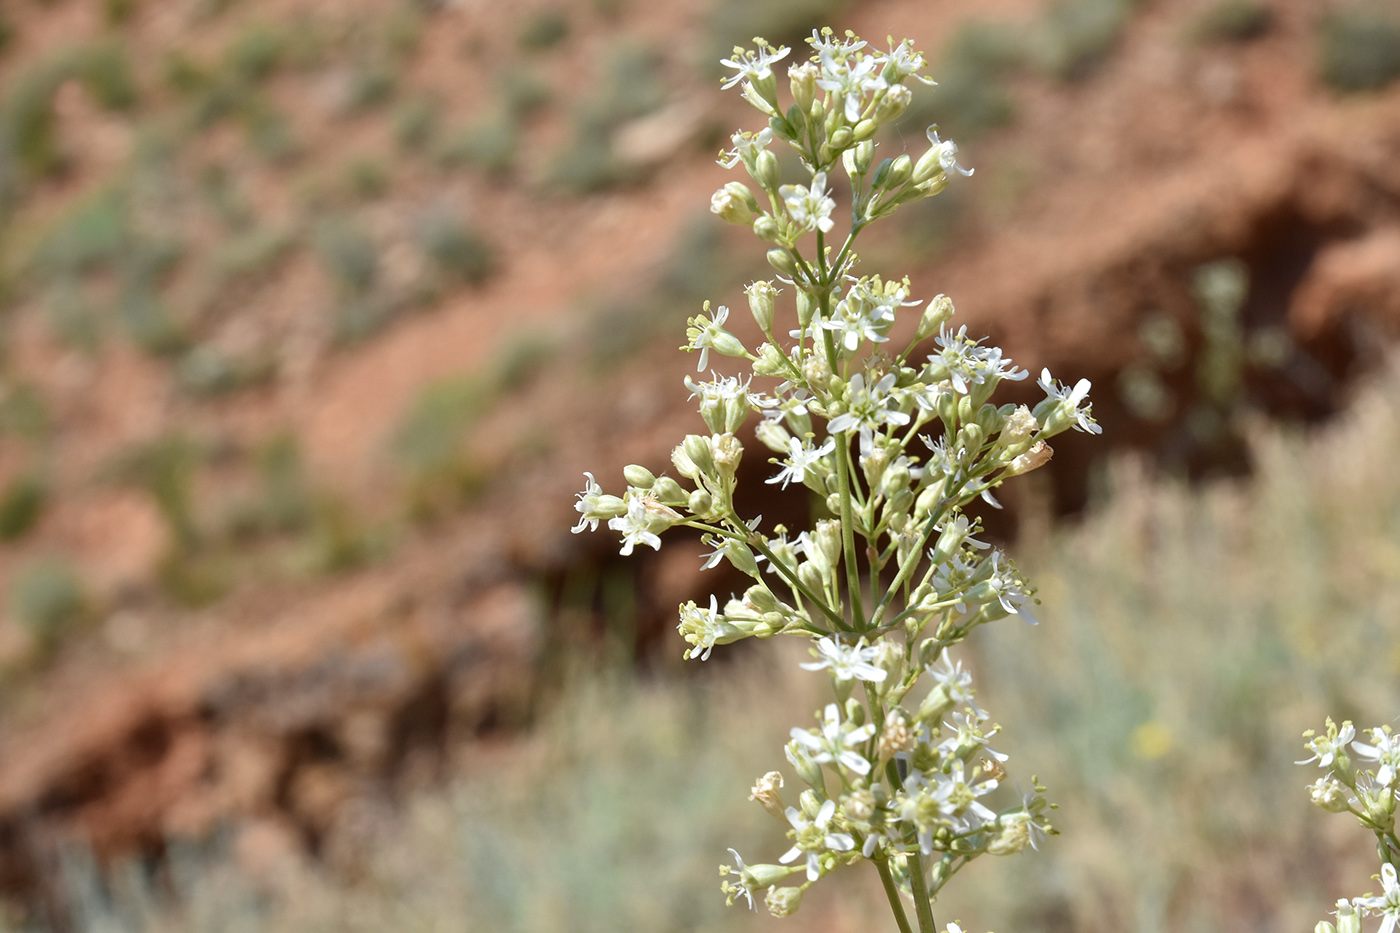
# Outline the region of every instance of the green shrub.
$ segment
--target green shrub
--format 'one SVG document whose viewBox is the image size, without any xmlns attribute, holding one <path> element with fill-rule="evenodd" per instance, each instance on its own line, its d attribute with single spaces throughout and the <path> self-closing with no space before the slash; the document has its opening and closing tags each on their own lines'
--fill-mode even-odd
<svg viewBox="0 0 1400 933">
<path fill-rule="evenodd" d="M 0 109 L 0 144 L 7 159 L 12 161 L 30 180 L 51 175 L 62 169 L 65 163 L 56 134 L 53 99 L 58 86 L 68 77 L 69 63 L 64 60 L 49 60 L 9 79 L 10 89 Z"/>
<path fill-rule="evenodd" d="M 48 495 L 48 486 L 37 473 L 24 473 L 12 479 L 0 496 L 0 541 L 14 541 L 20 539 L 33 528 L 42 514 Z"/>
<path fill-rule="evenodd" d="M 224 52 L 223 63 L 227 76 L 237 83 L 248 84 L 259 82 L 271 76 L 281 63 L 287 46 L 286 37 L 279 31 L 267 25 L 248 25 L 234 38 Z"/>
<path fill-rule="evenodd" d="M 431 141 L 436 131 L 440 112 L 440 105 L 436 97 L 425 95 L 416 95 L 403 103 L 395 111 L 392 119 L 395 138 L 401 148 L 408 151 L 422 151 Z"/>
<path fill-rule="evenodd" d="M 264 97 L 256 96 L 245 101 L 239 112 L 240 120 L 249 145 L 259 156 L 272 163 L 285 163 L 297 155 L 299 147 L 286 118 Z"/>
<path fill-rule="evenodd" d="M 446 167 L 470 167 L 494 175 L 504 175 L 510 171 L 515 162 L 519 141 L 519 131 L 515 120 L 506 112 L 466 127 L 448 139 L 438 153 L 438 161 Z"/>
<path fill-rule="evenodd" d="M 567 17 L 560 10 L 543 10 L 531 16 L 522 27 L 517 36 L 517 42 L 521 49 L 536 51 L 550 48 L 565 40 L 571 31 Z"/>
<path fill-rule="evenodd" d="M 551 96 L 550 87 L 532 71 L 523 67 L 511 67 L 502 71 L 497 80 L 497 87 L 505 112 L 513 117 L 522 118 L 538 111 L 547 104 Z"/>
<path fill-rule="evenodd" d="M 1271 9 L 1260 0 L 1221 0 L 1199 14 L 1192 23 L 1189 31 L 1192 38 L 1201 42 L 1245 42 L 1262 36 L 1270 29 L 1273 19 Z"/>
<path fill-rule="evenodd" d="M 420 219 L 414 232 L 418 245 L 438 268 L 470 284 L 479 284 L 490 276 L 494 267 L 492 252 L 487 242 L 481 234 L 453 213 L 441 210 L 433 210 Z"/>
<path fill-rule="evenodd" d="M 486 411 L 494 396 L 489 386 L 476 378 L 460 376 L 434 382 L 421 391 L 408 410 L 390 440 L 391 451 L 407 475 L 407 505 L 410 516 L 421 519 L 432 517 L 459 504 L 481 487 L 483 477 L 467 456 L 465 448 L 472 428 Z"/>
<path fill-rule="evenodd" d="M 257 456 L 257 468 L 262 488 L 262 510 L 270 529 L 276 531 L 294 531 L 304 528 L 312 518 L 314 510 L 314 495 L 302 458 L 299 445 L 294 435 L 284 433 L 274 437 L 259 450 Z"/>
<path fill-rule="evenodd" d="M 1088 75 L 1107 57 L 1117 43 L 1122 30 L 1137 0 L 1057 0 L 1038 21 L 1032 33 L 1032 48 L 1042 67 L 1055 77 L 1064 81 L 1078 80 Z"/>
<path fill-rule="evenodd" d="M 943 126 L 951 133 L 961 137 L 1008 123 L 1014 116 L 1014 107 L 1004 78 L 1025 62 L 1027 55 L 1025 39 L 1017 29 L 1003 24 L 973 21 L 963 25 L 946 43 L 931 73 L 940 83 L 933 93 L 915 96 L 915 102 L 897 122 L 896 129 L 902 137 L 916 139 L 931 123 Z"/>
<path fill-rule="evenodd" d="M 344 112 L 349 115 L 377 107 L 389 101 L 394 95 L 397 84 L 395 76 L 380 64 L 362 64 L 352 70 L 344 101 Z"/>
<path fill-rule="evenodd" d="M 167 434 L 136 447 L 119 457 L 110 468 L 115 479 L 141 490 L 149 496 L 166 525 L 171 537 L 174 553 L 183 554 L 197 550 L 201 539 L 195 512 L 193 485 L 195 472 L 199 459 L 199 452 L 193 442 L 182 434 Z"/>
<path fill-rule="evenodd" d="M 1323 81 L 1337 91 L 1354 92 L 1382 89 L 1400 76 L 1400 22 L 1392 13 L 1369 7 L 1335 12 L 1324 19 L 1320 36 L 1320 74 Z"/>
<path fill-rule="evenodd" d="M 73 566 L 63 558 L 50 557 L 40 559 L 22 566 L 13 573 L 8 588 L 9 611 L 30 631 L 42 653 L 48 653 L 55 649 L 64 637 L 82 620 L 87 608 L 87 599 L 82 581 Z"/>
<path fill-rule="evenodd" d="M 41 440 L 49 433 L 51 421 L 47 406 L 41 394 L 29 383 L 10 384 L 0 396 L 0 433 L 32 440 Z"/>
<path fill-rule="evenodd" d="M 378 278 L 378 250 L 370 235 L 347 220 L 329 217 L 318 224 L 313 237 L 316 252 L 324 269 L 344 296 L 363 296 L 372 289 Z"/>
<path fill-rule="evenodd" d="M 80 56 L 77 68 L 78 75 L 85 89 L 100 106 L 111 111 L 130 111 L 138 104 L 138 93 L 129 58 L 123 45 L 116 41 L 108 41 L 94 46 L 84 51 Z"/>
<path fill-rule="evenodd" d="M 664 102 L 666 90 L 661 80 L 660 58 L 652 51 L 636 44 L 624 43 L 614 48 L 606 57 L 604 78 L 598 92 L 582 104 L 573 116 L 574 129 L 572 142 L 554 157 L 546 178 L 548 185 L 577 194 L 587 194 L 630 180 L 627 170 L 615 157 L 611 141 L 613 132 L 624 123 L 649 113 Z"/>
</svg>

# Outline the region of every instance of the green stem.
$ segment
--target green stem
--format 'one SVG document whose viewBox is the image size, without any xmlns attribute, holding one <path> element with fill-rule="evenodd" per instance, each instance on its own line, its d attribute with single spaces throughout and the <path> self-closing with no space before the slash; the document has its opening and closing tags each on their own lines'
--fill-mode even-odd
<svg viewBox="0 0 1400 933">
<path fill-rule="evenodd" d="M 798 574 L 782 561 L 760 540 L 746 538 L 740 535 L 731 535 L 737 539 L 745 541 L 759 551 L 779 573 L 783 577 L 841 630 L 849 632 L 853 630 L 844 619 L 813 593 L 802 582 Z M 821 634 L 831 634 L 821 630 Z"/>
<path fill-rule="evenodd" d="M 853 628 L 857 631 L 863 631 L 866 626 L 856 554 L 854 535 L 850 469 L 849 464 L 849 435 L 843 437 L 837 451 L 837 462 L 843 548 L 847 574 L 847 585 L 851 600 Z"/>
<path fill-rule="evenodd" d="M 917 846 L 906 854 L 910 864 L 910 883 L 921 933 L 937 933 L 935 921 L 933 917 L 929 895 L 923 873 L 922 861 Z"/>
<path fill-rule="evenodd" d="M 903 907 L 899 892 L 886 859 L 875 860 L 875 865 L 880 876 L 884 891 L 893 913 L 900 933 L 913 933 Z"/>
</svg>

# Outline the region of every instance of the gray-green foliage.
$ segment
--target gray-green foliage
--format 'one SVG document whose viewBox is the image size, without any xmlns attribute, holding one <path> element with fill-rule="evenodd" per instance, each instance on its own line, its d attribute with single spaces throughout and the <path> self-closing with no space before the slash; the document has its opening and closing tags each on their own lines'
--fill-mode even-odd
<svg viewBox="0 0 1400 933">
<path fill-rule="evenodd" d="M 836 20 L 845 5 L 844 0 L 766 0 L 760 3 L 749 0 L 712 0 L 706 22 L 706 36 L 700 48 L 699 63 L 707 73 L 720 74 L 718 62 L 727 57 L 735 46 L 749 46 L 757 36 L 778 44 L 787 44 L 796 47 L 816 28 Z"/>
<path fill-rule="evenodd" d="M 48 498 L 48 485 L 37 472 L 25 472 L 11 479 L 0 493 L 0 541 L 13 541 L 21 538 L 31 530 L 41 515 Z"/>
<path fill-rule="evenodd" d="M 1261 0 L 1219 0 L 1214 5 L 1201 12 L 1191 24 L 1189 32 L 1195 40 L 1205 42 L 1244 42 L 1260 37 L 1269 30 L 1273 22 L 1272 10 Z"/>
<path fill-rule="evenodd" d="M 1058 79 L 1069 81 L 1087 76 L 1108 56 L 1117 43 L 1124 25 L 1141 0 L 1056 0 L 1036 23 L 1031 36 L 1032 52 L 1045 70 Z"/>
<path fill-rule="evenodd" d="M 1319 37 L 1319 69 L 1322 80 L 1337 91 L 1356 92 L 1382 89 L 1400 76 L 1400 21 L 1391 5 L 1376 5 L 1337 10 L 1324 19 Z"/>
<path fill-rule="evenodd" d="M 46 557 L 20 566 L 13 573 L 8 585 L 8 607 L 13 616 L 27 627 L 42 652 L 52 651 L 83 617 L 88 605 L 83 583 L 76 570 L 68 561 L 58 557 Z"/>
<path fill-rule="evenodd" d="M 421 217 L 415 227 L 414 234 L 417 243 L 426 255 L 442 272 L 469 284 L 480 284 L 490 276 L 494 268 L 492 251 L 484 236 L 454 212 L 443 210 L 432 210 Z"/>
</svg>

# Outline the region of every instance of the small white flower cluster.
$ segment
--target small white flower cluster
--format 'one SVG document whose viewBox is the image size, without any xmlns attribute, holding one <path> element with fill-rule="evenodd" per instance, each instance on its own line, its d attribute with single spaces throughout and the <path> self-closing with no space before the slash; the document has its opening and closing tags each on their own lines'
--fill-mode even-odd
<svg viewBox="0 0 1400 933">
<path fill-rule="evenodd" d="M 1382 862 L 1379 878 L 1383 893 L 1336 901 L 1335 924 L 1327 920 L 1317 923 L 1314 933 L 1362 933 L 1362 919 L 1370 914 L 1382 917 L 1378 933 L 1393 933 L 1400 924 L 1400 882 L 1395 864 L 1400 863 L 1400 841 L 1396 834 L 1395 812 L 1400 796 L 1400 740 L 1387 725 L 1367 730 L 1368 743 L 1357 739 L 1355 728 L 1349 720 L 1339 726 L 1329 718 L 1323 733 L 1304 732 L 1309 757 L 1297 763 L 1304 765 L 1316 762 L 1326 773 L 1309 786 L 1310 798 L 1319 807 L 1330 812 L 1349 813 L 1375 835 Z M 1358 768 L 1357 760 L 1374 763 L 1375 767 Z"/>
<path fill-rule="evenodd" d="M 751 796 L 782 823 L 791 845 L 776 863 L 748 865 L 737 855 L 721 872 L 728 903 L 760 894 L 776 916 L 795 912 L 807 887 L 837 868 L 866 860 L 876 866 L 901 929 L 911 929 L 898 889 L 913 897 L 919 933 L 937 933 L 930 906 L 942 886 L 973 857 L 1016 853 L 1052 832 L 1043 788 L 1006 800 L 1006 757 L 987 746 L 999 729 L 973 698 L 970 675 L 948 652 L 981 625 L 1014 615 L 1033 624 L 1034 592 L 1004 553 L 977 539 L 981 523 L 963 510 L 979 499 L 995 507 L 995 487 L 1050 460 L 1049 439 L 1069 429 L 1098 434 L 1082 379 L 1071 389 L 1041 372 L 1044 399 L 1033 407 L 991 402 L 1000 383 L 1029 377 L 999 350 L 952 328 L 953 303 L 945 296 L 915 301 L 909 280 L 856 275 L 853 244 L 865 226 L 906 202 L 940 193 L 954 176 L 972 174 L 956 162 L 956 146 L 928 129 L 930 148 L 916 160 L 903 155 L 874 164 L 876 130 L 904 111 L 925 60 L 907 41 L 880 51 L 850 34 L 839 41 L 827 30 L 813 34 L 811 60 L 789 67 L 791 105 L 781 107 L 773 67 L 791 53 L 763 42 L 724 61 L 735 73 L 729 80 L 769 121 L 762 131 L 736 133 L 721 166 L 744 166 L 766 203 L 745 183 L 732 181 L 715 194 L 711 208 L 726 221 L 748 225 L 765 244 L 778 277 L 747 286 L 747 305 L 765 341 L 753 350 L 729 330 L 730 309 L 709 304 L 688 322 L 685 349 L 699 352 L 698 373 L 707 371 L 714 355 L 747 361 L 749 373 L 685 379 L 708 431 L 687 435 L 671 454 L 672 477 L 632 464 L 622 496 L 606 495 L 590 475 L 577 503 L 577 532 L 606 522 L 627 554 L 640 545 L 659 549 L 662 533 L 678 525 L 702 532 L 705 570 L 726 562 L 752 581 L 741 594 L 680 606 L 678 627 L 690 659 L 707 660 L 718 646 L 788 633 L 811 639 L 814 660 L 801 667 L 829 675 L 834 696 L 812 728 L 793 728 L 785 755 L 805 787 L 794 806 L 783 800 L 776 771 L 759 780 Z M 756 422 L 754 437 L 773 454 L 769 484 L 802 487 L 823 516 L 797 532 L 741 517 L 734 505 L 744 426 Z M 826 244 L 838 225 L 830 177 L 843 168 L 854 202 L 844 244 Z M 772 145 L 777 139 L 794 147 L 808 177 L 785 183 Z M 905 315 L 910 341 L 897 353 L 891 336 Z M 785 289 L 793 295 L 787 323 L 779 324 L 778 300 Z"/>
</svg>

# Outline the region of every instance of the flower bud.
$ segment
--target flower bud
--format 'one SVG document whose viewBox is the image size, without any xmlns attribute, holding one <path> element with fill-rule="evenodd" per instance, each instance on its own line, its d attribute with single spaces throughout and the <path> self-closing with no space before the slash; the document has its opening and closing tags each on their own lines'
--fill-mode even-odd
<svg viewBox="0 0 1400 933">
<path fill-rule="evenodd" d="M 710 439 L 701 435 L 689 435 L 682 441 L 682 449 L 697 469 L 700 475 L 709 476 L 715 472 L 715 461 Z"/>
<path fill-rule="evenodd" d="M 799 777 L 808 785 L 814 787 L 824 787 L 824 780 L 820 766 L 811 760 L 804 746 L 794 739 L 784 746 L 785 755 Z"/>
<path fill-rule="evenodd" d="M 998 408 L 990 403 L 984 403 L 979 409 L 977 415 L 977 423 L 982 432 L 984 438 L 990 438 L 999 433 L 1002 427 L 1003 419 Z"/>
<path fill-rule="evenodd" d="M 771 343 L 764 343 L 757 352 L 757 359 L 752 363 L 753 372 L 760 376 L 777 376 L 788 372 L 785 360 L 780 350 Z"/>
<path fill-rule="evenodd" d="M 860 121 L 855 127 L 851 134 L 851 139 L 856 142 L 864 141 L 873 136 L 879 127 L 879 123 L 873 119 L 868 118 Z"/>
<path fill-rule="evenodd" d="M 842 150 L 850 146 L 853 141 L 853 134 L 851 128 L 842 125 L 829 135 L 829 146 L 832 151 Z M 839 111 L 833 111 L 834 114 Z"/>
<path fill-rule="evenodd" d="M 781 248 L 774 248 L 767 251 L 767 261 L 775 270 L 791 279 L 796 279 L 800 273 L 800 269 L 789 250 Z"/>
<path fill-rule="evenodd" d="M 840 522 L 834 519 L 825 519 L 817 521 L 814 537 L 822 557 L 829 566 L 835 567 L 839 562 L 842 550 L 842 542 L 840 526 Z"/>
<path fill-rule="evenodd" d="M 1337 933 L 1362 933 L 1362 915 L 1351 902 L 1345 899 L 1339 899 L 1336 905 Z"/>
<path fill-rule="evenodd" d="M 805 62 L 799 65 L 794 65 L 789 67 L 790 90 L 795 104 L 805 113 L 809 113 L 816 98 L 817 82 L 820 73 L 816 64 L 812 62 Z"/>
<path fill-rule="evenodd" d="M 864 175 L 869 171 L 876 146 L 872 140 L 864 140 L 845 153 L 850 156 L 852 163 L 847 170 L 854 169 L 854 174 Z"/>
<path fill-rule="evenodd" d="M 671 506 L 677 506 L 686 505 L 689 501 L 690 495 L 675 479 L 668 476 L 662 476 L 657 479 L 651 490 L 653 495 L 664 504 Z"/>
<path fill-rule="evenodd" d="M 678 445 L 672 451 L 671 460 L 678 473 L 685 477 L 698 482 L 703 472 L 692 459 L 683 445 Z"/>
<path fill-rule="evenodd" d="M 930 301 L 925 309 L 916 332 L 916 340 L 921 341 L 927 339 L 940 331 L 943 325 L 951 319 L 954 313 L 954 307 L 952 301 L 946 295 L 940 294 Z"/>
<path fill-rule="evenodd" d="M 809 789 L 802 792 L 799 799 L 799 808 L 808 819 L 812 819 L 816 817 L 823 803 L 823 799 L 813 789 Z"/>
<path fill-rule="evenodd" d="M 1334 778 L 1327 775 L 1309 786 L 1310 798 L 1315 805 L 1328 812 L 1339 813 L 1345 812 L 1349 809 L 1348 800 L 1348 793 L 1345 787 Z"/>
<path fill-rule="evenodd" d="M 781 123 L 781 111 L 777 108 L 776 89 L 776 80 L 770 69 L 766 78 L 758 77 L 744 84 L 741 94 L 747 101 L 762 113 L 770 117 L 778 117 Z"/>
<path fill-rule="evenodd" d="M 1314 933 L 1336 933 L 1336 928 L 1330 922 L 1322 921 L 1315 925 Z"/>
<path fill-rule="evenodd" d="M 818 352 L 814 352 L 809 354 L 803 362 L 803 374 L 808 384 L 814 392 L 823 393 L 829 391 L 832 378 L 832 371 L 829 364 L 824 355 Z"/>
<path fill-rule="evenodd" d="M 1009 448 L 1029 439 L 1033 433 L 1039 429 L 1039 423 L 1025 405 L 1019 405 L 1011 414 L 1006 417 L 997 441 L 998 446 Z"/>
<path fill-rule="evenodd" d="M 792 435 L 780 422 L 764 418 L 755 431 L 756 438 L 768 449 L 779 454 L 788 454 L 790 450 L 789 442 Z"/>
<path fill-rule="evenodd" d="M 805 888 L 798 886 L 775 886 L 769 888 L 765 897 L 765 905 L 773 917 L 781 918 L 790 916 L 796 912 L 800 906 Z"/>
<path fill-rule="evenodd" d="M 752 175 L 762 189 L 770 192 L 777 189 L 781 180 L 781 174 L 778 157 L 771 150 L 763 149 L 756 154 Z"/>
<path fill-rule="evenodd" d="M 893 160 L 887 173 L 881 184 L 884 189 L 891 190 L 901 187 L 909 180 L 912 170 L 912 162 L 907 154 L 902 154 Z"/>
<path fill-rule="evenodd" d="M 645 467 L 635 464 L 624 467 L 623 475 L 629 486 L 650 490 L 656 481 L 655 475 Z"/>
<path fill-rule="evenodd" d="M 771 215 L 765 213 L 760 215 L 753 221 L 752 230 L 757 237 L 766 242 L 779 243 L 784 239 L 784 227 L 780 221 Z"/>
<path fill-rule="evenodd" d="M 775 301 L 778 291 L 769 280 L 758 280 L 746 287 L 745 291 L 753 318 L 765 334 L 771 334 L 775 312 Z"/>
<path fill-rule="evenodd" d="M 892 710 L 886 718 L 878 743 L 878 756 L 881 761 L 888 761 L 901 752 L 909 752 L 914 748 L 915 740 L 908 715 L 901 710 Z"/>
<path fill-rule="evenodd" d="M 694 515 L 701 518 L 708 518 L 713 508 L 713 498 L 707 490 L 697 489 L 690 494 L 687 506 L 688 510 Z"/>
<path fill-rule="evenodd" d="M 711 201 L 711 212 L 717 215 L 726 222 L 738 225 L 751 225 L 758 215 L 758 204 L 751 191 L 741 182 L 731 181 L 715 192 Z"/>
<path fill-rule="evenodd" d="M 907 108 L 912 98 L 912 93 L 910 89 L 902 84 L 897 84 L 888 88 L 876 104 L 873 115 L 874 123 L 881 125 L 886 124 L 898 118 Z"/>
</svg>

